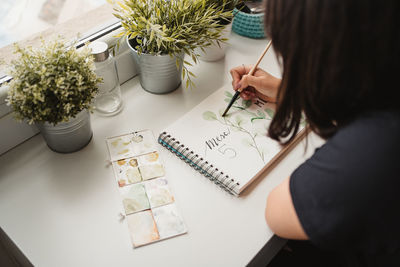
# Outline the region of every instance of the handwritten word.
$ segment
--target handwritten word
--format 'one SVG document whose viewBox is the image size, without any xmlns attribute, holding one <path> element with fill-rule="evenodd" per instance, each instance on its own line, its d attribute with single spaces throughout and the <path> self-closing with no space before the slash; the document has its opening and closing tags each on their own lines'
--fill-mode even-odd
<svg viewBox="0 0 400 267">
<path fill-rule="evenodd" d="M 219 135 L 214 138 L 212 138 L 208 140 L 205 142 L 207 147 L 211 150 L 214 148 L 215 148 L 230 134 L 230 130 L 228 127 L 227 130 L 223 132 Z"/>
<path fill-rule="evenodd" d="M 232 147 L 228 147 L 224 142 L 223 144 L 224 141 L 230 134 L 231 133 L 229 128 L 227 128 L 225 132 L 224 130 L 222 133 L 215 137 L 205 141 L 206 149 L 206 153 L 208 148 L 210 150 L 216 149 L 220 153 L 228 157 L 229 158 L 233 158 L 236 156 L 236 152 Z"/>
<path fill-rule="evenodd" d="M 267 103 L 267 102 L 262 99 L 258 98 L 254 103 L 256 105 L 261 108 Z"/>
</svg>

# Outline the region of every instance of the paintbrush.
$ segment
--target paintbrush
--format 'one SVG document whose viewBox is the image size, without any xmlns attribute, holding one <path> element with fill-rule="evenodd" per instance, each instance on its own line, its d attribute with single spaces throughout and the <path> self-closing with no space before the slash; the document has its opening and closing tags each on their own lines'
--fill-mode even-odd
<svg viewBox="0 0 400 267">
<path fill-rule="evenodd" d="M 256 63 L 253 67 L 248 74 L 249 75 L 253 75 L 259 64 L 263 58 L 266 53 L 269 49 L 272 43 L 272 41 L 269 41 L 269 42 L 264 50 L 260 56 Z M 223 114 L 222 113 L 222 117 L 224 117 L 230 108 L 233 104 L 238 98 L 240 94 L 243 89 L 238 89 L 235 93 L 228 105 Z"/>
</svg>

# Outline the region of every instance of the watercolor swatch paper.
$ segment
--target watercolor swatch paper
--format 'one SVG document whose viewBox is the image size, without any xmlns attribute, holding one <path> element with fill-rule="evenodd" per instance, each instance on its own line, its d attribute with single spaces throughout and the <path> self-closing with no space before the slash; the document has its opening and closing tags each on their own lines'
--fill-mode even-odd
<svg viewBox="0 0 400 267">
<path fill-rule="evenodd" d="M 138 160 L 135 158 L 126 158 L 128 159 L 123 159 L 115 161 L 112 163 L 114 168 L 115 176 L 117 179 L 118 185 L 121 187 L 142 181 L 142 177 L 139 170 L 138 164 Z"/>
<path fill-rule="evenodd" d="M 156 144 L 154 136 L 152 132 L 150 131 L 141 131 L 133 134 L 132 141 L 132 148 L 135 155 L 139 155 L 155 151 L 156 149 Z"/>
<path fill-rule="evenodd" d="M 113 137 L 107 139 L 107 144 L 109 151 L 112 162 L 113 161 L 120 159 L 137 156 L 148 153 L 156 151 L 156 144 L 155 139 L 153 133 L 149 130 L 140 131 L 124 135 Z"/>
<path fill-rule="evenodd" d="M 159 179 L 154 179 L 149 181 L 145 183 L 146 192 L 149 199 L 150 204 L 152 208 L 157 207 L 168 204 L 174 202 L 174 198 L 169 189 L 168 182 L 166 179 L 162 178 L 157 178 Z"/>
<path fill-rule="evenodd" d="M 144 180 L 148 180 L 159 177 L 164 176 L 165 172 L 164 167 L 159 158 L 158 152 L 152 152 L 138 157 L 126 158 L 111 162 L 114 169 L 115 176 L 120 187 L 140 182 Z"/>
<path fill-rule="evenodd" d="M 151 243 L 160 239 L 160 238 L 151 210 L 147 210 L 145 211 L 136 213 L 126 217 L 128 225 L 131 235 L 131 239 L 134 246 L 136 247 L 144 245 Z"/>
<path fill-rule="evenodd" d="M 165 177 L 165 169 L 159 153 L 157 149 L 154 136 L 152 132 L 148 130 L 144 130 L 119 136 L 107 138 L 106 141 L 109 151 L 115 176 L 119 189 L 133 246 L 137 247 L 182 234 L 187 232 L 183 221 L 174 203 L 175 199 L 169 188 L 168 180 Z"/>
<path fill-rule="evenodd" d="M 150 165 L 144 165 L 139 167 L 140 172 L 143 178 L 143 180 L 148 180 L 153 178 L 160 177 L 165 175 L 165 173 L 163 165 L 159 164 L 152 164 Z"/>
<path fill-rule="evenodd" d="M 142 165 L 158 163 L 160 163 L 161 165 L 159 153 L 157 152 L 150 152 L 152 153 L 145 154 L 141 156 L 139 156 L 139 160 L 141 164 Z"/>
<path fill-rule="evenodd" d="M 156 222 L 159 234 L 162 239 L 182 234 L 186 232 L 186 228 L 182 218 L 177 210 L 176 206 L 173 204 L 168 205 L 152 209 L 153 214 L 155 222 Z"/>
<path fill-rule="evenodd" d="M 110 155 L 112 160 L 117 159 L 125 158 L 130 156 L 133 155 L 132 147 L 131 146 L 131 142 L 133 135 L 134 134 L 126 134 L 128 135 L 114 137 L 107 140 L 107 144 L 109 149 Z"/>
<path fill-rule="evenodd" d="M 136 212 L 151 208 L 150 207 L 150 204 L 146 193 L 144 185 L 140 184 L 133 184 L 135 185 L 126 186 L 121 188 L 121 193 L 123 200 L 123 204 L 125 211 L 127 215 Z"/>
</svg>

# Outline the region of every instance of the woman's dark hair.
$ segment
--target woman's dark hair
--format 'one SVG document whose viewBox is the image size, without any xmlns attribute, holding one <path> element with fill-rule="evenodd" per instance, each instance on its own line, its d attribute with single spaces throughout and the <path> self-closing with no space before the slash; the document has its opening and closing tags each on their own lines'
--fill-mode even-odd
<svg viewBox="0 0 400 267">
<path fill-rule="evenodd" d="M 269 136 L 284 143 L 291 141 L 299 128 L 302 114 L 304 114 L 312 130 L 324 138 L 329 138 L 340 128 L 352 121 L 359 115 L 368 111 L 388 109 L 399 109 L 398 99 L 400 68 L 396 67 L 400 64 L 400 0 L 347 0 L 343 1 L 325 0 L 266 0 L 265 27 L 267 35 L 272 39 L 273 46 L 283 67 L 282 80 L 278 94 L 278 107 L 269 129 Z"/>
</svg>

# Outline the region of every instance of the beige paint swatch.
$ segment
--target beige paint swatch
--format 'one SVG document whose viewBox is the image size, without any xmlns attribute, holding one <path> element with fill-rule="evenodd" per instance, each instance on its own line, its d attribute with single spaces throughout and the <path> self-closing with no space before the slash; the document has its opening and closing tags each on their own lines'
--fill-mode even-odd
<svg viewBox="0 0 400 267">
<path fill-rule="evenodd" d="M 152 164 L 150 165 L 144 165 L 139 167 L 140 172 L 143 178 L 143 180 L 148 180 L 153 178 L 160 177 L 165 175 L 165 171 L 163 165 L 159 164 Z"/>
<path fill-rule="evenodd" d="M 151 210 L 147 210 L 130 215 L 126 217 L 131 236 L 132 243 L 136 247 L 140 246 L 159 240 L 160 238 Z"/>
<path fill-rule="evenodd" d="M 150 180 L 144 183 L 149 201 L 152 208 L 157 207 L 168 204 L 174 202 L 174 198 L 172 194 L 169 189 L 168 182 L 165 178 L 158 178 L 156 179 Z"/>
<path fill-rule="evenodd" d="M 174 203 L 167 205 L 152 209 L 155 222 L 156 222 L 159 234 L 161 239 L 167 238 L 185 233 L 187 232 L 185 225 L 182 218 L 179 213 Z"/>
<path fill-rule="evenodd" d="M 139 155 L 144 154 L 155 151 L 157 150 L 156 146 L 155 139 L 152 132 L 149 130 L 143 130 L 145 131 L 140 131 L 133 134 L 132 139 L 132 151 L 133 151 L 135 155 Z"/>
<path fill-rule="evenodd" d="M 123 204 L 125 211 L 126 215 L 136 212 L 151 208 L 150 207 L 150 206 L 147 195 L 143 184 L 134 184 L 133 185 L 127 186 L 120 188 L 121 193 L 123 200 Z"/>
<path fill-rule="evenodd" d="M 142 181 L 142 177 L 139 170 L 138 166 L 138 162 L 137 159 L 133 158 L 129 158 L 127 159 L 123 159 L 113 162 L 113 165 L 115 176 L 117 180 L 119 186 L 122 187 L 130 184 L 135 183 Z"/>
<path fill-rule="evenodd" d="M 111 160 L 117 160 L 133 156 L 133 151 L 131 145 L 132 134 L 128 134 L 126 135 L 109 138 L 107 140 L 107 144 L 109 149 Z"/>
</svg>

